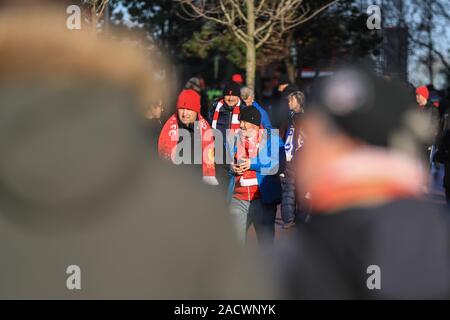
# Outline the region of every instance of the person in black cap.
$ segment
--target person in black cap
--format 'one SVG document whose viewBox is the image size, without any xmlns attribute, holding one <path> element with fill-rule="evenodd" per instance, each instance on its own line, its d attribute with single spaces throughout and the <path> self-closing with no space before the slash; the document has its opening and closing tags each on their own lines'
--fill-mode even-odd
<svg viewBox="0 0 450 320">
<path fill-rule="evenodd" d="M 275 136 L 269 137 L 268 131 L 261 128 L 261 115 L 257 108 L 251 106 L 243 109 L 239 115 L 240 129 L 235 143 L 230 143 L 228 149 L 233 160 L 231 167 L 231 175 L 229 187 L 230 211 L 234 223 L 238 238 L 241 242 L 245 244 L 248 227 L 253 224 L 256 231 L 259 243 L 264 245 L 273 243 L 274 237 L 274 227 L 276 211 L 276 205 L 281 201 L 281 187 L 279 178 L 280 158 L 284 162 L 283 144 L 279 138 Z"/>
<path fill-rule="evenodd" d="M 227 160 L 225 148 L 225 143 L 227 134 L 227 130 L 234 131 L 239 130 L 239 115 L 245 104 L 240 97 L 241 86 L 238 83 L 232 82 L 225 86 L 223 93 L 223 97 L 218 99 L 213 105 L 209 113 L 209 120 L 212 129 L 217 130 L 215 134 L 220 134 L 222 139 L 218 139 L 216 135 L 215 143 L 216 178 L 218 179 L 220 185 L 226 186 L 228 181 L 228 171 Z"/>
<path fill-rule="evenodd" d="M 285 277 L 283 284 L 289 298 L 303 299 L 448 299 L 450 295 L 449 225 L 443 207 L 426 202 L 423 194 L 423 182 L 426 175 L 417 158 L 421 153 L 420 142 L 424 142 L 423 127 L 429 122 L 414 106 L 415 102 L 406 87 L 393 81 L 388 82 L 365 71 L 351 69 L 338 72 L 321 83 L 313 93 L 302 126 L 307 139 L 297 163 L 297 182 L 300 192 L 309 191 L 311 195 L 312 214 L 307 224 L 299 224 L 293 252 L 289 254 L 280 273 Z"/>
<path fill-rule="evenodd" d="M 282 137 L 285 133 L 289 124 L 289 115 L 288 96 L 292 93 L 300 90 L 297 86 L 291 83 L 288 76 L 284 74 L 280 78 L 278 84 L 277 89 L 274 95 L 272 110 L 271 118 L 273 126 L 281 131 L 281 135 Z"/>
</svg>

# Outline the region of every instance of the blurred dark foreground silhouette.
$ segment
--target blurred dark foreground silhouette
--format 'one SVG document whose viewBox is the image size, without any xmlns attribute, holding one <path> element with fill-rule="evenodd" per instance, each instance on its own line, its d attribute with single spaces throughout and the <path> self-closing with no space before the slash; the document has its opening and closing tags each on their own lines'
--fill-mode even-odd
<svg viewBox="0 0 450 320">
<path fill-rule="evenodd" d="M 305 118 L 300 125 L 306 136 L 306 141 L 297 159 L 299 194 L 309 192 L 311 196 L 312 215 L 308 223 L 299 225 L 297 237 L 290 251 L 284 255 L 285 292 L 290 299 L 450 299 L 450 243 L 448 214 L 443 207 L 426 203 L 423 191 L 426 181 L 427 166 L 419 160 L 422 150 L 421 145 L 426 143 L 434 131 L 428 115 L 418 112 L 412 95 L 404 85 L 376 77 L 364 70 L 348 69 L 341 71 L 318 85 L 310 101 Z"/>
<path fill-rule="evenodd" d="M 160 163 L 152 153 L 139 110 L 163 91 L 153 83 L 151 62 L 137 51 L 80 31 L 71 32 L 65 29 L 65 9 L 42 8 L 29 11 L 1 11 L 0 23 L 0 299 L 253 299 L 274 297 L 267 276 L 261 281 L 260 267 L 256 268 L 241 251 L 234 238 L 222 197 L 206 189 L 189 173 Z M 71 264 L 81 268 L 81 290 L 70 290 L 65 286 L 69 275 L 65 271 Z"/>
</svg>

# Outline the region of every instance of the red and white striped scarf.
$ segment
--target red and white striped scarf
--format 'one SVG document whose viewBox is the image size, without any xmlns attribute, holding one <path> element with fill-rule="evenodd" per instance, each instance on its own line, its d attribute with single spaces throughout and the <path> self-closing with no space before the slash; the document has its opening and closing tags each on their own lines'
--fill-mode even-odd
<svg viewBox="0 0 450 320">
<path fill-rule="evenodd" d="M 229 129 L 233 130 L 238 130 L 239 128 L 239 118 L 241 101 L 239 99 L 239 101 L 236 106 L 234 106 L 232 113 L 231 123 L 231 127 Z M 224 105 L 224 101 L 220 100 L 217 104 L 217 105 L 214 112 L 213 119 L 211 126 L 213 129 L 217 129 L 217 124 L 219 116 L 219 112 L 223 105 Z"/>
<path fill-rule="evenodd" d="M 245 159 L 251 159 L 257 157 L 262 136 L 263 136 L 264 129 L 260 129 L 257 135 L 251 139 L 240 136 L 237 145 L 237 149 L 235 155 L 235 162 L 239 163 L 240 160 Z M 242 176 L 236 176 L 236 185 L 235 189 L 240 186 L 245 187 L 257 186 L 258 184 L 256 172 L 252 170 L 247 170 L 249 171 L 244 172 Z"/>
<path fill-rule="evenodd" d="M 332 161 L 313 174 L 305 172 L 302 177 L 303 189 L 309 191 L 312 197 L 311 203 L 315 213 L 327 212 L 335 212 L 341 209 L 368 203 L 386 202 L 401 198 L 419 197 L 422 193 L 422 188 L 426 180 L 426 175 L 419 165 L 417 161 L 397 152 L 384 150 L 376 147 L 366 147 Z"/>
<path fill-rule="evenodd" d="M 160 134 L 158 144 L 158 151 L 160 156 L 164 159 L 171 160 L 173 163 L 179 138 L 178 128 L 178 119 L 176 113 L 170 117 L 164 126 Z M 214 145 L 211 133 L 210 138 L 205 138 L 205 132 L 211 128 L 208 123 L 200 114 L 198 123 L 202 145 L 202 155 L 203 177 L 215 177 L 214 150 Z"/>
</svg>

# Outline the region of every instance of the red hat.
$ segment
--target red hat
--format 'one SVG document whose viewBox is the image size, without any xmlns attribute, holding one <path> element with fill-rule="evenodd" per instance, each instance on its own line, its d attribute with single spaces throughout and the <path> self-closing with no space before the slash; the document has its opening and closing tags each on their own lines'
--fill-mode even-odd
<svg viewBox="0 0 450 320">
<path fill-rule="evenodd" d="M 177 109 L 187 109 L 200 113 L 201 105 L 200 101 L 201 101 L 200 95 L 195 91 L 190 89 L 186 89 L 188 90 L 183 90 L 180 94 L 177 101 Z"/>
<path fill-rule="evenodd" d="M 425 86 L 421 86 L 416 89 L 416 94 L 420 95 L 426 99 L 427 101 L 429 98 L 429 91 L 427 87 Z"/>
<path fill-rule="evenodd" d="M 232 81 L 237 83 L 242 84 L 244 83 L 244 79 L 243 79 L 242 75 L 238 74 L 234 74 L 232 77 Z"/>
</svg>

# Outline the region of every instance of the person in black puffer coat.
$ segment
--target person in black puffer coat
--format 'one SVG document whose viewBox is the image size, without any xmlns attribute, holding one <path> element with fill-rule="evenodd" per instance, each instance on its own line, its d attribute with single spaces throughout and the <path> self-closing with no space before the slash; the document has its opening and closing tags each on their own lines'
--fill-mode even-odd
<svg viewBox="0 0 450 320">
<path fill-rule="evenodd" d="M 296 172 L 295 167 L 296 159 L 304 142 L 304 135 L 299 126 L 299 121 L 304 112 L 305 97 L 302 91 L 294 91 L 288 95 L 287 100 L 288 98 L 290 113 L 290 121 L 284 139 L 287 163 L 284 173 L 281 175 L 282 191 L 281 216 L 284 223 L 284 228 L 289 228 L 294 226 L 296 222 L 305 221 L 308 216 L 305 196 L 300 202 L 296 194 L 295 180 Z"/>
</svg>

